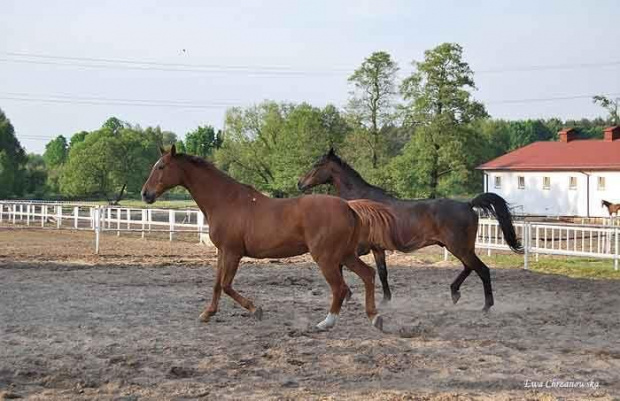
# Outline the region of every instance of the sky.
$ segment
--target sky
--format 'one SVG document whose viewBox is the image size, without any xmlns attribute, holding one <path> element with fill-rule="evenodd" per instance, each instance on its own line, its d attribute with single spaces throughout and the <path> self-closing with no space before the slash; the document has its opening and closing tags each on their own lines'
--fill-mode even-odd
<svg viewBox="0 0 620 401">
<path fill-rule="evenodd" d="M 144 127 L 157 125 L 183 138 L 187 132 L 207 123 L 221 129 L 228 106 L 250 106 L 266 99 L 345 107 L 351 88 L 346 79 L 373 51 L 388 51 L 399 64 L 401 78 L 411 73 L 413 60 L 423 60 L 424 51 L 447 41 L 462 44 L 465 58 L 475 72 L 475 98 L 485 103 L 492 117 L 510 119 L 558 117 L 564 119 L 605 116 L 605 111 L 590 101 L 593 94 L 612 94 L 620 98 L 620 0 L 575 1 L 485 0 L 458 1 L 364 0 L 353 1 L 319 0 L 210 1 L 206 0 L 96 0 L 1 0 L 0 5 L 0 106 L 14 126 L 19 140 L 29 152 L 43 153 L 46 142 L 60 134 L 68 136 L 83 130 L 96 130 L 110 116 Z"/>
</svg>

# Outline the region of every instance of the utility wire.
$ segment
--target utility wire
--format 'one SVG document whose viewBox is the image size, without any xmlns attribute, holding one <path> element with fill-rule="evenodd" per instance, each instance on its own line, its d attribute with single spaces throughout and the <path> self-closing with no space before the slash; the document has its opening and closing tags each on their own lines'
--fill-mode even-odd
<svg viewBox="0 0 620 401">
<path fill-rule="evenodd" d="M 164 71 L 214 73 L 226 74 L 231 73 L 242 73 L 252 75 L 284 76 L 315 75 L 340 75 L 352 73 L 350 68 L 333 68 L 317 70 L 307 69 L 300 69 L 290 66 L 281 65 L 277 66 L 209 64 L 191 64 L 107 58 L 59 56 L 35 53 L 17 52 L 0 52 L 0 54 L 7 57 L 0 58 L 0 62 L 24 63 L 48 65 L 54 65 L 74 67 Z M 497 74 L 504 73 L 586 69 L 612 67 L 620 67 L 620 61 L 608 61 L 604 62 L 559 64 L 543 65 L 517 66 L 474 70 L 475 74 Z"/>
</svg>

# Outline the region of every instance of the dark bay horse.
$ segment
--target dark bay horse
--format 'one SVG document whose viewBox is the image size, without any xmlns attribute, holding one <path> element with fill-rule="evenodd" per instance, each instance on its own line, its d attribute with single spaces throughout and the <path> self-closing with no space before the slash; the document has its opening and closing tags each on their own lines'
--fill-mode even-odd
<svg viewBox="0 0 620 401">
<path fill-rule="evenodd" d="M 484 311 L 488 311 L 494 303 L 489 269 L 475 254 L 475 244 L 478 226 L 478 216 L 473 208 L 477 207 L 495 216 L 498 220 L 506 241 L 513 251 L 521 252 L 522 248 L 515 232 L 510 212 L 504 199 L 494 193 L 483 193 L 467 203 L 449 199 L 401 200 L 392 196 L 382 189 L 368 183 L 351 167 L 336 155 L 332 149 L 318 160 L 313 167 L 298 183 L 298 188 L 304 191 L 321 184 L 332 184 L 335 188 L 338 196 L 348 200 L 355 199 L 369 199 L 389 205 L 397 217 L 401 241 L 391 248 L 384 245 L 368 243 L 376 262 L 384 294 L 384 300 L 389 301 L 391 297 L 385 260 L 385 250 L 394 250 L 409 252 L 431 245 L 439 245 L 446 248 L 463 263 L 464 269 L 451 285 L 452 302 L 457 303 L 460 297 L 460 286 L 473 270 L 478 274 L 483 283 L 485 299 Z"/>
<path fill-rule="evenodd" d="M 390 230 L 386 224 L 372 223 L 378 218 L 388 222 L 394 221 L 394 217 L 387 206 L 374 202 L 348 202 L 340 198 L 326 195 L 312 195 L 289 199 L 274 199 L 266 196 L 249 186 L 241 184 L 201 158 L 177 153 L 174 144 L 167 153 L 162 150 L 162 156 L 153 167 L 151 173 L 142 190 L 142 199 L 151 205 L 164 191 L 179 185 L 187 189 L 208 219 L 210 239 L 218 249 L 217 273 L 211 303 L 200 316 L 201 320 L 208 321 L 217 311 L 222 290 L 260 320 L 262 316 L 262 309 L 237 292 L 232 285 L 240 260 L 244 256 L 256 258 L 278 258 L 294 256 L 309 252 L 318 265 L 332 291 L 332 303 L 328 316 L 316 326 L 321 329 L 334 327 L 344 299 L 350 291 L 342 276 L 341 265 L 345 265 L 363 280 L 365 287 L 365 301 L 366 313 L 374 326 L 382 329 L 382 320 L 376 309 L 374 295 L 374 270 L 358 258 L 356 251 L 360 236 L 390 238 L 391 233 L 373 234 L 375 228 Z"/>
</svg>

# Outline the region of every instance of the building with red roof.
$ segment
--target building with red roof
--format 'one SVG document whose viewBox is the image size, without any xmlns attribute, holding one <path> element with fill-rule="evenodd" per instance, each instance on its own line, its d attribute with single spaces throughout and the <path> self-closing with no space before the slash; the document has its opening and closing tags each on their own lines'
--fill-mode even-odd
<svg viewBox="0 0 620 401">
<path fill-rule="evenodd" d="M 497 193 L 525 214 L 552 216 L 571 216 L 608 217 L 607 209 L 602 206 L 602 200 L 620 204 L 620 126 L 605 128 L 603 140 L 579 140 L 574 129 L 565 129 L 559 132 L 559 141 L 536 142 L 494 159 L 477 167 L 484 172 L 484 185 L 485 191 Z"/>
</svg>

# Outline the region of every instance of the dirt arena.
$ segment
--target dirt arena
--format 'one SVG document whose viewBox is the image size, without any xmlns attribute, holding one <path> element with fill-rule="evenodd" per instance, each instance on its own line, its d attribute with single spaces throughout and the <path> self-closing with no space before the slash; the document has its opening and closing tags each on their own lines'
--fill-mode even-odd
<svg viewBox="0 0 620 401">
<path fill-rule="evenodd" d="M 338 325 L 329 332 L 318 332 L 312 327 L 325 317 L 330 301 L 329 289 L 315 265 L 305 257 L 276 261 L 244 260 L 234 286 L 265 309 L 264 320 L 256 321 L 224 295 L 219 312 L 207 325 L 197 319 L 211 294 L 215 254 L 194 242 L 104 236 L 101 256 L 92 256 L 92 233 L 65 233 L 0 229 L 0 398 L 21 397 L 36 400 L 333 399 L 428 400 L 511 399 L 543 400 L 620 399 L 620 282 L 569 278 L 514 269 L 491 269 L 496 303 L 489 315 L 482 314 L 483 294 L 480 280 L 473 274 L 462 287 L 462 298 L 457 306 L 451 304 L 449 285 L 461 269 L 454 263 L 433 263 L 422 253 L 412 257 L 393 256 L 388 259 L 394 301 L 380 308 L 385 320 L 385 334 L 371 327 L 364 314 L 362 282 L 349 272 L 345 276 L 355 295 L 343 309 Z M 585 388 L 548 388 L 572 383 Z M 377 284 L 377 299 L 382 297 Z"/>
</svg>

